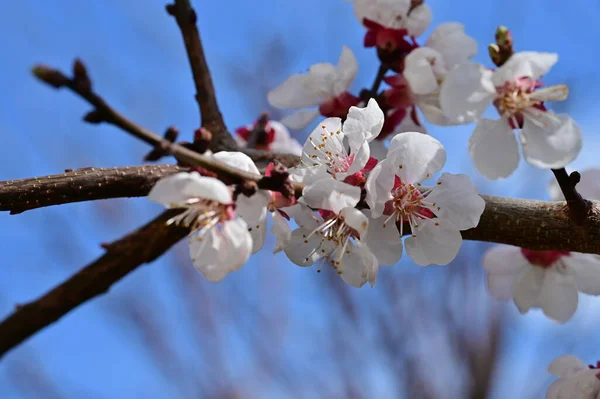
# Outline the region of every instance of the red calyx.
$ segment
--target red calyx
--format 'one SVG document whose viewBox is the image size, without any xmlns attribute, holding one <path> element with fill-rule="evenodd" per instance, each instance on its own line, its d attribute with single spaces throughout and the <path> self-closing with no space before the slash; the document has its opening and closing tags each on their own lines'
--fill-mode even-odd
<svg viewBox="0 0 600 399">
<path fill-rule="evenodd" d="M 570 251 L 549 250 L 539 251 L 522 248 L 521 251 L 522 255 L 532 264 L 543 268 L 548 268 L 553 264 L 559 259 L 564 256 L 570 256 Z"/>
</svg>

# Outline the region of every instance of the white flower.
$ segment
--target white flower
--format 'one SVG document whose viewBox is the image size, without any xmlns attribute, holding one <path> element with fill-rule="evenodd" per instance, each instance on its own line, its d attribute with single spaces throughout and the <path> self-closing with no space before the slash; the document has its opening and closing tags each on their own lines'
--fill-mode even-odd
<svg viewBox="0 0 600 399">
<path fill-rule="evenodd" d="M 519 129 L 523 152 L 526 161 L 535 166 L 542 168 L 561 168 L 575 159 L 581 150 L 581 133 L 576 123 L 567 114 L 555 114 L 545 109 L 544 101 L 561 101 L 567 98 L 568 90 L 564 84 L 537 90 L 541 85 L 539 79 L 558 61 L 558 55 L 549 53 L 522 52 L 512 55 L 506 63 L 495 71 L 487 70 L 483 66 L 472 63 L 464 63 L 449 72 L 442 85 L 440 93 L 440 103 L 444 114 L 451 120 L 455 119 L 467 123 L 477 120 L 489 105 L 493 102 L 501 116 L 501 120 L 480 119 L 469 142 L 469 151 L 477 169 L 489 179 L 507 178 L 519 164 L 518 144 L 512 129 Z"/>
<path fill-rule="evenodd" d="M 255 144 L 253 148 L 269 151 L 275 153 L 280 153 L 291 154 L 300 156 L 302 152 L 302 147 L 298 141 L 291 136 L 287 128 L 280 122 L 269 120 L 265 125 L 263 134 Z M 257 125 L 257 122 L 253 125 L 248 125 L 237 129 L 235 139 L 240 147 L 247 147 L 247 142 Z"/>
<path fill-rule="evenodd" d="M 576 185 L 577 190 L 585 200 L 586 199 L 600 200 L 600 168 L 590 168 L 581 172 L 581 178 L 580 183 Z M 556 179 L 551 179 L 549 186 L 549 190 L 552 201 L 564 201 L 564 197 Z"/>
<path fill-rule="evenodd" d="M 320 109 L 300 110 L 284 118 L 280 122 L 293 129 L 300 129 L 308 125 L 318 116 L 320 111 L 325 116 L 339 117 L 344 116 L 350 106 L 358 104 L 359 99 L 351 95 L 348 91 L 358 71 L 358 66 L 355 56 L 349 48 L 345 46 L 344 47 L 337 66 L 327 63 L 319 63 L 309 68 L 308 73 L 293 75 L 278 87 L 268 93 L 268 102 L 274 107 L 286 109 L 298 109 L 320 107 Z"/>
<path fill-rule="evenodd" d="M 439 98 L 441 84 L 449 71 L 473 57 L 477 52 L 477 42 L 472 38 L 464 33 L 464 26 L 459 23 L 445 23 L 440 25 L 434 30 L 424 46 L 414 49 L 406 56 L 403 74 L 410 87 L 414 103 L 418 106 L 430 123 L 443 126 L 459 124 L 459 120 L 447 118 L 442 111 Z"/>
<path fill-rule="evenodd" d="M 345 282 L 356 287 L 360 287 L 368 281 L 372 287 L 376 280 L 378 269 L 378 262 L 367 246 L 363 243 L 363 239 L 368 230 L 369 220 L 361 211 L 354 208 L 360 198 L 360 188 L 330 178 L 320 180 L 305 188 L 302 197 L 306 204 L 300 203 L 296 205 L 297 209 L 294 213 L 294 218 L 299 227 L 292 232 L 291 241 L 285 249 L 285 253 L 292 262 L 300 266 L 310 266 L 320 260 L 327 262 L 334 268 Z M 323 217 L 318 216 L 305 205 L 319 209 Z"/>
<path fill-rule="evenodd" d="M 316 171 L 326 171 L 339 180 L 362 170 L 370 160 L 370 150 L 369 143 L 378 136 L 383 126 L 384 114 L 375 100 L 371 98 L 365 108 L 351 107 L 343 126 L 340 118 L 327 118 L 316 127 L 305 142 L 302 158 L 303 167 L 297 169 L 309 168 Z"/>
<path fill-rule="evenodd" d="M 497 246 L 490 249 L 484 257 L 483 264 L 488 273 L 487 279 L 489 292 L 498 299 L 513 300 L 522 314 L 533 308 L 541 308 L 547 316 L 561 322 L 566 322 L 575 313 L 578 302 L 578 291 L 593 295 L 600 295 L 600 258 L 596 255 L 554 250 L 536 251 L 509 246 Z M 582 178 L 576 189 L 588 199 L 600 199 L 599 169 L 591 169 L 581 173 Z M 562 193 L 555 181 L 549 185 L 552 200 L 564 200 Z"/>
<path fill-rule="evenodd" d="M 386 159 L 380 162 L 371 172 L 366 182 L 367 200 L 373 219 L 369 225 L 368 244 L 373 246 L 373 250 L 377 256 L 377 242 L 371 243 L 371 237 L 384 236 L 401 253 L 400 237 L 403 233 L 404 222 L 410 225 L 412 236 L 405 240 L 408 255 L 418 264 L 425 266 L 431 264 L 445 265 L 454 259 L 462 243 L 460 231 L 477 226 L 486 203 L 478 194 L 476 188 L 467 176 L 444 173 L 433 188 L 422 188 L 421 183 L 440 170 L 446 162 L 446 152 L 440 142 L 429 136 L 414 131 L 395 136 L 391 141 Z M 391 229 L 396 233 L 396 223 L 400 224 L 400 235 L 391 242 L 394 235 L 382 230 Z"/>
<path fill-rule="evenodd" d="M 168 208 L 181 208 L 186 210 L 169 220 L 168 224 L 179 224 L 191 228 L 192 232 L 189 237 L 190 255 L 197 270 L 209 281 L 216 282 L 222 280 L 228 273 L 240 269 L 251 254 L 252 244 L 252 236 L 248 233 L 246 222 L 240 218 L 236 218 L 233 205 L 231 193 L 225 184 L 214 178 L 201 176 L 196 172 L 182 172 L 164 178 L 158 181 L 149 193 L 149 199 L 159 203 Z"/>
<path fill-rule="evenodd" d="M 427 4 L 422 4 L 416 7 L 409 13 L 411 6 L 411 0 L 352 0 L 355 6 L 354 12 L 359 22 L 366 25 L 365 20 L 370 21 L 387 28 L 407 31 L 407 35 L 416 37 L 421 35 L 427 28 L 431 22 L 432 16 L 431 10 Z"/>
<path fill-rule="evenodd" d="M 596 255 L 564 251 L 536 251 L 501 245 L 491 248 L 484 257 L 483 265 L 487 272 L 487 282 L 490 293 L 497 298 L 506 300 L 513 299 L 520 312 L 525 313 L 532 308 L 541 308 L 546 316 L 561 323 L 568 321 L 575 312 L 578 304 L 578 291 L 593 295 L 600 295 L 600 260 Z"/>
<path fill-rule="evenodd" d="M 546 395 L 546 399 L 597 399 L 600 394 L 600 374 L 598 368 L 600 361 L 596 367 L 588 366 L 578 358 L 572 355 L 563 355 L 553 360 L 548 369 L 550 373 L 559 377 L 549 388 Z"/>
<path fill-rule="evenodd" d="M 252 253 L 255 253 L 261 249 L 264 244 L 266 233 L 266 226 L 267 206 L 271 199 L 271 192 L 266 190 L 258 190 L 255 194 L 250 197 L 243 194 L 239 195 L 236 200 L 236 210 L 238 214 L 246 223 L 253 240 L 253 246 Z M 260 175 L 259 171 L 255 164 L 249 156 L 240 152 L 230 152 L 223 151 L 213 154 L 213 158 L 241 170 L 255 174 Z"/>
</svg>

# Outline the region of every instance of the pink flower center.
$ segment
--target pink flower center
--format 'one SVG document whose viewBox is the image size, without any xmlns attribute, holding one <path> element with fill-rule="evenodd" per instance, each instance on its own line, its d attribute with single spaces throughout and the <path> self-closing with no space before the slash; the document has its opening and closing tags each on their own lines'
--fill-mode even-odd
<svg viewBox="0 0 600 399">
<path fill-rule="evenodd" d="M 523 77 L 511 82 L 505 82 L 503 86 L 496 88 L 498 96 L 494 101 L 494 104 L 501 115 L 509 120 L 512 124 L 517 126 L 510 126 L 517 129 L 522 123 L 522 112 L 528 108 L 535 107 L 541 110 L 540 106 L 543 106 L 543 102 L 537 99 L 532 98 L 531 94 L 538 88 L 544 86 L 540 81 L 534 80 L 528 77 Z"/>
<path fill-rule="evenodd" d="M 404 222 L 408 222 L 412 228 L 417 228 L 421 220 L 430 219 L 434 218 L 435 214 L 428 208 L 435 207 L 436 203 L 430 203 L 425 199 L 429 191 L 422 192 L 413 184 L 403 184 L 400 179 L 396 177 L 395 185 L 392 191 L 393 199 L 389 201 L 385 204 L 384 215 L 390 215 L 384 224 L 384 226 L 392 219 L 396 222 L 402 222 L 401 227 Z"/>
<path fill-rule="evenodd" d="M 524 257 L 532 264 L 543 268 L 547 268 L 551 266 L 558 260 L 562 257 L 571 255 L 569 251 L 549 250 L 539 251 L 521 248 L 521 252 Z"/>
<path fill-rule="evenodd" d="M 336 117 L 345 118 L 347 115 L 350 107 L 357 105 L 360 101 L 360 99 L 348 92 L 345 92 L 329 100 L 322 103 L 319 108 L 319 112 L 326 117 Z"/>
<path fill-rule="evenodd" d="M 276 133 L 275 129 L 267 122 L 264 129 L 254 132 L 256 135 L 254 146 L 254 148 L 261 150 L 270 150 L 269 146 L 274 142 Z M 252 128 L 242 127 L 235 130 L 236 134 L 246 142 L 248 142 L 255 129 L 258 127 L 259 120 L 252 125 Z"/>
<path fill-rule="evenodd" d="M 367 29 L 364 39 L 364 47 L 375 47 L 387 51 L 393 51 L 398 50 L 406 52 L 409 52 L 414 46 L 404 38 L 408 35 L 407 29 L 396 29 L 387 27 L 369 19 L 363 19 L 363 24 Z"/>
</svg>

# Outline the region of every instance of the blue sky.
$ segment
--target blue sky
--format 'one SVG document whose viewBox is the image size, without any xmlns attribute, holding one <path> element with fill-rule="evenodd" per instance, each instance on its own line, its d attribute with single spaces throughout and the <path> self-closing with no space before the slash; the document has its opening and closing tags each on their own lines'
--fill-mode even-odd
<svg viewBox="0 0 600 399">
<path fill-rule="evenodd" d="M 406 296 L 377 289 L 347 290 L 329 278 L 289 264 L 282 255 L 258 254 L 239 272 L 217 285 L 204 282 L 193 270 L 184 245 L 175 250 L 117 283 L 108 295 L 85 304 L 4 357 L 0 363 L 0 394 L 4 397 L 38 397 L 55 389 L 58 397 L 207 397 L 235 386 L 244 387 L 244 397 L 292 397 L 289 386 L 302 386 L 301 396 L 345 396 L 345 380 L 361 369 L 361 389 L 387 397 L 403 396 L 380 348 L 379 317 L 397 317 Z M 170 125 L 178 126 L 185 140 L 199 124 L 190 72 L 176 23 L 164 13 L 164 1 L 107 0 L 96 2 L 57 0 L 50 2 L 5 2 L 0 6 L 0 51 L 5 55 L 0 67 L 0 132 L 2 139 L 0 181 L 62 172 L 66 168 L 138 165 L 149 148 L 110 126 L 85 124 L 80 120 L 90 107 L 69 92 L 52 90 L 31 78 L 30 67 L 40 62 L 67 70 L 76 56 L 85 61 L 96 88 L 113 106 L 148 128 L 160 132 Z M 210 2 L 197 0 L 198 21 L 221 107 L 230 128 L 246 124 L 267 108 L 263 91 L 316 62 L 335 62 L 344 44 L 356 53 L 360 67 L 354 90 L 370 85 L 377 66 L 372 50 L 361 48 L 363 31 L 354 18 L 350 4 L 342 0 L 292 2 L 275 0 Z M 435 22 L 460 21 L 481 46 L 476 60 L 487 63 L 486 47 L 498 23 L 511 27 L 518 50 L 556 51 L 560 61 L 545 80 L 548 84 L 567 83 L 572 91 L 569 101 L 554 110 L 570 113 L 582 126 L 585 147 L 575 167 L 597 166 L 598 125 L 596 105 L 599 25 L 595 21 L 600 5 L 593 0 L 569 3 L 543 0 L 467 1 L 457 3 L 429 0 Z M 0 284 L 0 314 L 7 315 L 15 304 L 36 298 L 102 253 L 99 243 L 114 240 L 155 216 L 161 208 L 142 199 L 121 199 L 34 210 L 15 216 L 0 214 L 1 265 L 4 271 Z M 592 362 L 600 355 L 592 333 L 598 320 L 596 301 L 585 299 L 573 320 L 561 328 L 536 312 L 517 317 L 512 305 L 502 307 L 506 337 L 497 378 L 496 398 L 518 394 L 533 397 L 548 380 L 544 370 L 552 357 L 569 350 Z M 483 193 L 544 199 L 551 174 L 522 164 L 516 173 L 504 181 L 491 183 L 476 175 L 465 148 L 472 126 L 430 130 L 447 147 L 449 155 L 447 171 L 471 174 Z M 380 278 L 408 290 L 408 282 L 424 304 L 437 295 L 455 267 L 468 267 L 475 282 L 484 287 L 478 263 L 484 245 L 466 244 L 460 263 L 446 268 L 419 269 L 408 261 L 381 271 Z M 435 342 L 445 348 L 444 338 L 426 334 L 424 350 L 416 340 L 413 349 L 419 359 L 430 359 Z M 269 360 L 280 368 L 269 385 L 257 364 L 267 369 Z M 265 333 L 262 352 L 253 335 Z M 318 375 L 330 377 L 319 382 Z"/>
</svg>

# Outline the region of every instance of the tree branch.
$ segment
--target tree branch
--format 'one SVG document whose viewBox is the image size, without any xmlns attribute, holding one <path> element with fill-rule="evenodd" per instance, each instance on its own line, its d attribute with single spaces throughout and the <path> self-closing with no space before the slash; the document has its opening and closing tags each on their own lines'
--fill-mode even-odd
<svg viewBox="0 0 600 399">
<path fill-rule="evenodd" d="M 175 0 L 174 4 L 166 5 L 167 12 L 175 18 L 183 38 L 197 92 L 195 97 L 200 109 L 201 119 L 201 124 L 213 133 L 213 139 L 209 148 L 214 152 L 236 148 L 236 142 L 228 132 L 218 105 L 214 87 L 204 52 L 199 32 L 196 25 L 198 16 L 188 0 Z"/>
<path fill-rule="evenodd" d="M 146 196 L 156 181 L 163 177 L 186 169 L 173 165 L 145 165 L 141 166 L 110 168 L 86 168 L 74 170 L 69 170 L 62 174 L 0 182 L 0 211 L 9 211 L 12 215 L 28 210 L 49 206 L 77 202 L 103 199 Z"/>
<path fill-rule="evenodd" d="M 577 190 L 576 185 L 580 182 L 581 176 L 578 172 L 574 172 L 569 175 L 564 167 L 560 169 L 552 169 L 553 172 L 569 208 L 571 216 L 576 223 L 580 224 L 584 222 L 589 209 L 589 204 L 583 198 Z"/>
<path fill-rule="evenodd" d="M 581 225 L 570 217 L 568 205 L 564 202 L 552 202 L 498 197 L 482 195 L 486 202 L 486 208 L 477 227 L 463 232 L 463 238 L 471 240 L 503 243 L 538 250 L 553 249 L 600 254 L 600 201 L 589 201 L 589 209 Z M 0 182 L 0 211 L 20 212 L 41 207 L 83 201 L 122 197 L 146 196 L 157 179 L 184 169 L 173 165 L 145 165 L 147 166 L 112 168 L 84 168 L 58 175 Z"/>
<path fill-rule="evenodd" d="M 60 318 L 81 304 L 108 291 L 111 285 L 140 266 L 156 259 L 190 232 L 187 229 L 173 225 L 167 226 L 166 221 L 177 214 L 180 210 L 169 210 L 136 231 L 106 246 L 106 253 L 95 261 L 81 270 L 66 281 L 36 300 L 26 304 L 17 306 L 14 313 L 0 323 L 0 357 L 21 343 L 34 334 Z"/>
<path fill-rule="evenodd" d="M 101 97 L 92 90 L 92 84 L 85 67 L 81 61 L 75 60 L 73 68 L 73 77 L 69 78 L 60 71 L 46 66 L 39 65 L 33 68 L 34 75 L 44 82 L 56 88 L 66 87 L 86 100 L 96 108 L 87 114 L 84 119 L 91 123 L 107 122 L 119 127 L 139 139 L 173 156 L 183 164 L 199 166 L 217 174 L 219 178 L 229 184 L 235 184 L 247 182 L 255 182 L 260 189 L 282 191 L 281 180 L 246 172 L 230 166 L 211 157 L 202 155 L 183 146 L 172 142 L 151 131 L 136 124 L 115 110 Z M 288 167 L 291 161 L 297 163 L 298 158 L 294 156 L 279 156 L 275 154 L 267 154 L 260 151 L 253 150 L 245 152 L 256 159 L 263 161 L 268 160 L 277 161 Z M 300 196 L 303 188 L 302 184 L 293 184 L 295 195 Z M 234 142 L 234 146 L 228 150 L 237 150 Z"/>
</svg>

